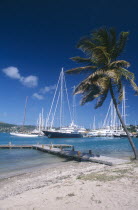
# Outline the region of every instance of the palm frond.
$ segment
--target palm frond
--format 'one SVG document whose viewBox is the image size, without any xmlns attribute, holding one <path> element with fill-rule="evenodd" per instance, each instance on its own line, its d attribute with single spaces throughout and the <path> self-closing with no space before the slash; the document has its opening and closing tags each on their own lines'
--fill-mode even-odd
<svg viewBox="0 0 138 210">
<path fill-rule="evenodd" d="M 124 78 L 129 81 L 132 87 L 135 91 L 135 94 L 138 95 L 138 87 L 136 83 L 134 82 L 135 78 L 133 73 L 123 68 L 118 69 L 121 70 L 121 73 Z"/>
<path fill-rule="evenodd" d="M 114 56 L 118 57 L 122 52 L 123 51 L 126 44 L 128 38 L 129 32 L 121 32 L 120 35 L 119 39 L 117 43 L 116 50 L 116 55 Z"/>
<path fill-rule="evenodd" d="M 89 91 L 87 91 L 83 93 L 83 97 L 81 101 L 81 105 L 83 105 L 87 102 L 93 101 L 93 100 L 99 96 L 100 96 L 100 90 L 98 86 L 94 85 L 92 85 Z"/>
<path fill-rule="evenodd" d="M 71 69 L 66 71 L 66 73 L 71 74 L 77 74 L 82 73 L 91 72 L 95 70 L 96 70 L 96 66 L 87 66 L 83 67 L 79 67 Z"/>
<path fill-rule="evenodd" d="M 94 84 L 96 83 L 99 78 L 103 77 L 104 72 L 103 69 L 99 69 L 101 70 L 98 70 L 93 73 L 80 83 L 76 88 L 74 92 L 75 94 L 79 94 L 89 90 L 89 87 Z"/>
<path fill-rule="evenodd" d="M 105 73 L 105 75 L 113 81 L 113 83 L 117 84 L 120 79 L 121 73 L 120 75 L 120 71 L 119 73 L 116 69 L 108 69 Z"/>
<path fill-rule="evenodd" d="M 89 56 L 93 55 L 92 54 L 93 48 L 97 47 L 96 46 L 92 41 L 91 39 L 86 37 L 86 38 L 81 39 L 77 45 L 77 49 L 78 48 L 81 50 Z"/>
<path fill-rule="evenodd" d="M 111 49 L 115 49 L 114 48 L 116 45 L 116 32 L 114 28 L 110 28 L 109 30 L 110 34 L 110 45 Z"/>
<path fill-rule="evenodd" d="M 131 72 L 124 68 L 118 68 L 117 71 L 120 72 L 121 75 L 127 79 L 131 79 L 134 80 L 135 78 L 134 73 Z"/>
<path fill-rule="evenodd" d="M 129 80 L 132 87 L 135 91 L 135 95 L 138 95 L 138 87 L 136 83 L 135 84 L 134 80 L 130 79 L 132 80 Z"/>
<path fill-rule="evenodd" d="M 109 85 L 108 83 L 111 78 L 114 82 L 114 83 L 118 83 L 118 81 L 120 78 L 120 74 L 115 70 L 114 69 L 106 71 L 104 69 L 100 69 L 96 71 L 89 76 L 78 85 L 75 90 L 75 94 L 79 94 L 84 92 L 88 90 L 91 85 L 96 84 L 96 85 L 101 87 L 101 88 L 105 86 L 105 84 Z"/>
<path fill-rule="evenodd" d="M 104 93 L 100 95 L 95 106 L 95 110 L 96 109 L 102 106 L 104 102 L 107 97 L 108 93 L 108 88 Z"/>
<path fill-rule="evenodd" d="M 121 79 L 117 82 L 119 83 L 115 86 L 117 86 L 118 98 L 119 104 L 123 99 L 123 86 L 121 80 Z"/>
<path fill-rule="evenodd" d="M 87 79 L 83 80 L 76 88 L 75 87 L 74 94 L 80 94 L 85 92 L 89 90 L 90 89 L 90 85 L 87 81 Z M 91 85 L 92 87 L 92 84 Z"/>
<path fill-rule="evenodd" d="M 93 31 L 91 35 L 92 35 L 92 40 L 98 44 L 96 45 L 105 46 L 107 49 L 109 45 L 109 37 L 107 29 L 104 27 L 102 28 L 101 28 L 95 31 Z"/>
<path fill-rule="evenodd" d="M 114 62 L 110 63 L 109 68 L 118 68 L 122 67 L 126 68 L 130 67 L 130 63 L 124 60 L 119 60 L 117 61 L 112 61 Z"/>
<path fill-rule="evenodd" d="M 77 57 L 72 57 L 71 60 L 72 60 L 79 63 L 91 63 L 91 59 L 89 58 L 81 58 L 83 57 L 75 56 Z"/>
<path fill-rule="evenodd" d="M 93 85 L 89 85 L 87 91 L 85 88 L 85 91 L 83 93 L 83 97 L 81 103 L 81 105 L 85 105 L 84 104 L 97 98 L 99 99 L 95 107 L 96 108 L 100 107 L 102 105 L 106 98 L 108 93 L 109 87 L 108 88 L 109 82 L 108 78 L 106 81 L 105 78 L 101 78 L 103 79 L 96 79 L 98 80 L 94 82 Z"/>
<path fill-rule="evenodd" d="M 97 79 L 96 79 L 91 82 L 90 82 L 88 78 L 79 84 L 76 88 L 74 92 L 74 94 L 79 94 L 80 92 L 83 96 L 81 103 L 83 105 L 87 102 L 94 100 L 96 98 L 100 97 L 102 95 L 107 93 L 109 88 L 109 84 L 110 82 L 109 78 L 105 77 L 102 77 L 102 79 L 100 74 L 99 78 L 97 75 Z M 98 106 L 102 105 L 102 101 L 100 102 L 99 102 Z M 103 101 L 104 103 L 104 100 Z"/>
<path fill-rule="evenodd" d="M 92 58 L 95 59 L 96 63 L 99 64 L 104 64 L 102 63 L 107 64 L 108 64 L 109 60 L 109 54 L 107 52 L 105 47 L 101 46 L 98 46 L 94 48 L 93 51 Z"/>
</svg>

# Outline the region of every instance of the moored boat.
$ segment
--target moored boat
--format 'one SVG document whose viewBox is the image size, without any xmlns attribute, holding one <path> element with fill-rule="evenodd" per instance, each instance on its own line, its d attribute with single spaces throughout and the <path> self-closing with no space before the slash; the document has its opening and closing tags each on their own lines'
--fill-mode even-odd
<svg viewBox="0 0 138 210">
<path fill-rule="evenodd" d="M 68 96 L 65 79 L 63 68 L 62 68 L 56 88 L 52 103 L 49 114 L 48 115 L 46 122 L 46 128 L 47 129 L 43 130 L 44 135 L 48 137 L 49 138 L 82 138 L 84 133 L 85 133 L 86 129 L 82 127 L 80 127 L 74 124 L 74 121 L 71 116 L 72 116 L 70 108 Z M 72 123 L 68 126 L 64 126 L 62 125 L 66 123 L 63 122 L 64 117 L 63 116 L 63 94 L 63 89 L 65 89 L 69 111 L 70 116 L 71 120 Z M 56 113 L 59 101 L 60 101 L 60 105 L 59 107 L 60 109 L 59 114 L 60 116 L 59 121 L 60 125 L 58 130 L 57 128 L 57 130 L 53 128 L 54 119 L 55 117 L 55 113 Z M 57 95 L 57 102 L 55 103 L 55 98 Z M 53 104 L 55 104 L 55 109 L 54 111 L 53 108 Z M 59 94 L 57 94 L 57 90 L 59 90 Z M 50 115 L 52 119 L 50 123 Z M 52 113 L 52 109 L 53 111 L 53 115 L 50 113 Z M 60 83 L 60 88 L 59 86 Z M 75 106 L 74 104 L 73 107 Z"/>
<path fill-rule="evenodd" d="M 23 131 L 24 130 L 24 126 L 26 117 L 26 108 L 28 100 L 28 97 L 26 97 L 26 99 L 24 111 L 24 115 L 22 129 L 22 131 L 18 132 L 11 132 L 10 135 L 21 137 L 38 137 L 38 135 L 36 134 L 27 133 Z"/>
<path fill-rule="evenodd" d="M 49 138 L 82 138 L 83 136 L 83 135 L 77 132 L 70 132 L 72 133 L 67 132 L 55 131 L 43 131 L 45 135 Z"/>
<path fill-rule="evenodd" d="M 10 134 L 14 136 L 23 137 L 38 137 L 38 135 L 36 134 L 22 133 L 11 132 Z"/>
</svg>

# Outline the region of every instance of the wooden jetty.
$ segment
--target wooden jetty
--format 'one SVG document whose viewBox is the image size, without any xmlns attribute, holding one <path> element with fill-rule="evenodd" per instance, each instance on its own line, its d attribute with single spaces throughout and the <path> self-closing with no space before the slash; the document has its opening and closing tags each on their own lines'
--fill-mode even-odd
<svg viewBox="0 0 138 210">
<path fill-rule="evenodd" d="M 80 151 L 75 151 L 73 146 L 71 145 L 58 145 L 56 148 L 55 145 L 33 145 L 33 148 L 39 150 L 56 155 L 69 159 L 80 161 L 86 161 L 98 163 L 108 165 L 110 166 L 120 164 L 127 163 L 131 161 L 120 159 L 114 158 L 98 155 L 94 155 L 89 149 L 89 153 L 85 153 Z M 67 147 L 72 147 L 72 150 L 63 150 L 65 149 L 62 149 Z"/>
<path fill-rule="evenodd" d="M 108 165 L 110 166 L 120 164 L 127 163 L 131 161 L 121 159 L 113 158 L 99 155 L 93 154 L 91 150 L 90 149 L 88 153 L 86 153 L 79 151 L 75 151 L 73 145 L 59 144 L 45 144 L 39 145 L 41 144 L 33 145 L 14 145 L 11 144 L 7 145 L 0 145 L 0 149 L 22 149 L 20 148 L 27 149 L 34 149 L 49 153 L 51 154 L 60 156 L 68 159 L 80 161 L 86 161 L 98 163 Z"/>
<path fill-rule="evenodd" d="M 0 145 L 0 149 L 13 149 L 11 148 L 16 149 L 31 149 L 32 147 L 32 145 L 14 145 L 11 144 L 7 145 Z"/>
</svg>

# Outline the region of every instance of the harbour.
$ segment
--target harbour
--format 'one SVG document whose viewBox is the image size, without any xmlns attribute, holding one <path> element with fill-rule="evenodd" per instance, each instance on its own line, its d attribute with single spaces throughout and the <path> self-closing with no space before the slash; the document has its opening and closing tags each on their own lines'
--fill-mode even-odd
<svg viewBox="0 0 138 210">
<path fill-rule="evenodd" d="M 138 79 L 137 62 L 138 12 L 138 1 L 116 1 L 111 3 L 105 0 L 95 1 L 63 1 L 3 0 L 0 3 L 1 28 L 0 39 L 1 44 L 0 79 L 1 100 L 0 105 L 0 210 L 101 210 L 138 210 L 138 205 Z"/>
</svg>

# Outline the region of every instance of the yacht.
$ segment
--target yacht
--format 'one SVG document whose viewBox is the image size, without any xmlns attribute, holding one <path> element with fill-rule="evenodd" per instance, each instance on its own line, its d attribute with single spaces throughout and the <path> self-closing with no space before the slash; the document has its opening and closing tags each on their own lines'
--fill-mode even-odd
<svg viewBox="0 0 138 210">
<path fill-rule="evenodd" d="M 14 136 L 23 137 L 38 137 L 38 135 L 37 134 L 25 133 L 11 132 L 10 134 Z"/>
<path fill-rule="evenodd" d="M 22 128 L 22 132 L 12 132 L 9 134 L 13 136 L 24 137 L 38 137 L 38 135 L 37 134 L 33 134 L 24 132 L 23 131 L 24 126 L 26 117 L 26 108 L 28 100 L 28 96 L 27 95 L 26 99 L 24 111 L 24 115 Z"/>
<path fill-rule="evenodd" d="M 70 115 L 71 116 L 67 91 L 65 79 L 63 68 L 62 68 L 56 88 L 52 103 L 49 114 L 48 115 L 46 123 L 47 122 L 48 124 L 50 116 L 52 112 L 53 106 L 53 105 L 55 101 L 56 94 L 58 95 L 57 97 L 57 101 L 55 105 L 55 110 L 53 111 L 52 120 L 50 124 L 51 124 L 49 129 L 43 130 L 44 135 L 48 137 L 49 138 L 80 138 L 84 136 L 81 133 L 81 128 L 78 129 L 78 125 L 77 127 L 73 122 L 68 126 L 67 127 L 63 126 L 63 85 L 65 86 L 64 88 L 66 92 L 68 105 L 69 109 Z M 56 111 L 58 104 L 59 100 L 60 102 L 60 111 L 59 113 L 60 117 L 59 122 L 60 120 L 60 128 L 58 130 L 54 129 L 53 128 L 53 124 Z M 57 90 L 59 89 L 59 94 L 57 94 Z M 60 81 L 60 86 L 59 84 Z M 46 127 L 48 127 L 47 125 Z"/>
</svg>

